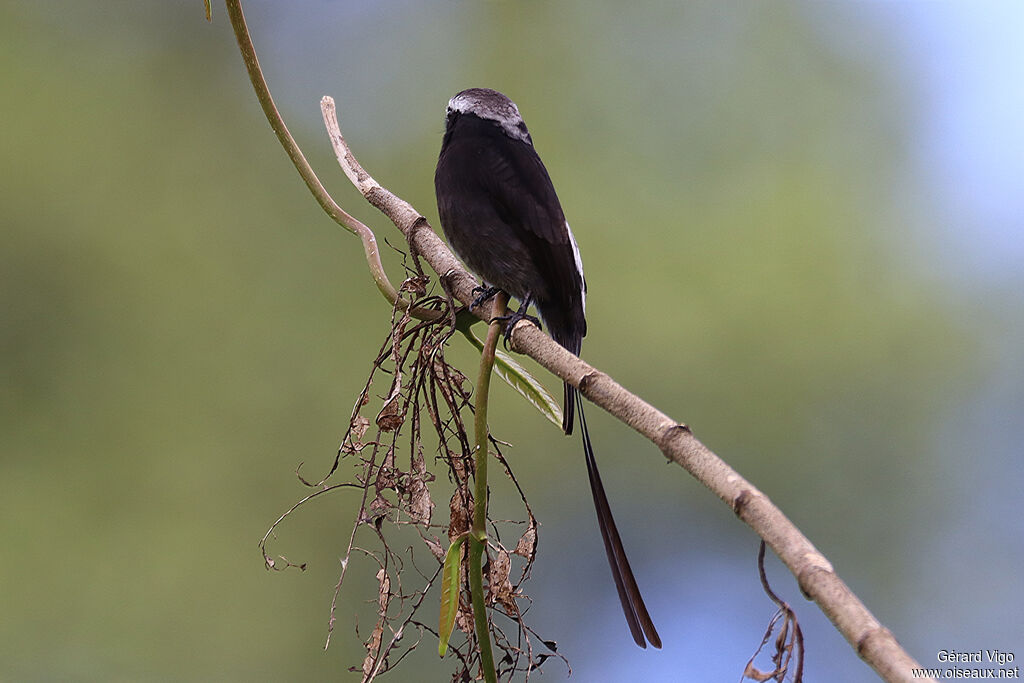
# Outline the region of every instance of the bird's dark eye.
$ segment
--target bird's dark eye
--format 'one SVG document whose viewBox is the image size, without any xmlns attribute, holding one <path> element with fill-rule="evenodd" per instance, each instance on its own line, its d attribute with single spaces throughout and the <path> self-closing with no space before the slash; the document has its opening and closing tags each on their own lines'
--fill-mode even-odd
<svg viewBox="0 0 1024 683">
<path fill-rule="evenodd" d="M 524 134 L 528 134 L 527 127 L 524 121 L 519 121 L 516 125 L 517 129 L 523 133 Z"/>
</svg>

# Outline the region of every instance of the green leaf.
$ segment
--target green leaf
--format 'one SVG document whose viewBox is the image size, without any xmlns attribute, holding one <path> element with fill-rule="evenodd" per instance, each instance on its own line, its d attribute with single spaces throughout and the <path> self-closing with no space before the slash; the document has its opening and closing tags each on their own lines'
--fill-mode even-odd
<svg viewBox="0 0 1024 683">
<path fill-rule="evenodd" d="M 459 605 L 459 580 L 461 561 L 461 551 L 465 538 L 464 536 L 452 543 L 447 552 L 444 562 L 442 574 L 442 589 L 439 631 L 440 640 L 439 645 L 439 654 L 442 658 L 446 653 L 450 637 L 454 627 Z"/>
<path fill-rule="evenodd" d="M 495 354 L 494 372 L 537 409 L 543 415 L 560 429 L 562 424 L 562 411 L 560 405 L 544 386 L 506 352 L 498 348 Z M 459 324 L 458 328 L 474 347 L 481 351 L 483 350 L 483 342 L 479 340 L 468 326 Z"/>
</svg>

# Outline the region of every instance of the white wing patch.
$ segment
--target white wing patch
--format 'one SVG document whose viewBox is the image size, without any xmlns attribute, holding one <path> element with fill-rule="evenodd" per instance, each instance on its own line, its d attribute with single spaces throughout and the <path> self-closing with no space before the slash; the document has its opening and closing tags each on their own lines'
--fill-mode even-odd
<svg viewBox="0 0 1024 683">
<path fill-rule="evenodd" d="M 573 252 L 574 260 L 581 282 L 581 297 L 583 312 L 585 316 L 586 298 L 586 282 L 584 277 L 583 268 L 581 257 L 577 244 L 571 229 L 566 220 L 565 225 Z"/>
</svg>

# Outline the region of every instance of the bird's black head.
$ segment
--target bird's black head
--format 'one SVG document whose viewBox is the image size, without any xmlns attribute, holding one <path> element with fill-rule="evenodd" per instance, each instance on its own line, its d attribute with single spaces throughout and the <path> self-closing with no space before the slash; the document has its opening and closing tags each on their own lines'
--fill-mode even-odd
<svg viewBox="0 0 1024 683">
<path fill-rule="evenodd" d="M 510 138 L 532 145 L 531 137 L 515 103 L 503 94 L 495 90 L 483 88 L 471 88 L 458 93 L 449 101 L 446 117 L 446 134 L 450 133 L 459 117 L 465 115 L 470 115 L 494 123 Z"/>
</svg>

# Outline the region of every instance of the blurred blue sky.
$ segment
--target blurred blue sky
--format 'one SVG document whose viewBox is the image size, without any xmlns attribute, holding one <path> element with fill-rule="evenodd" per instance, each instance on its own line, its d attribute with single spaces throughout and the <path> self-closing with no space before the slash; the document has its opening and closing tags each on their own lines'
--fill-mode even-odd
<svg viewBox="0 0 1024 683">
<path fill-rule="evenodd" d="M 1021 2 L 981 0 L 977 2 L 882 2 L 857 4 L 875 14 L 880 27 L 895 34 L 895 43 L 919 102 L 918 119 L 914 128 L 913 173 L 924 181 L 929 196 L 939 200 L 934 216 L 951 238 L 943 254 L 954 271 L 966 270 L 967 279 L 991 283 L 1024 281 L 1024 71 L 1021 28 L 1024 23 L 1024 6 Z"/>
</svg>

